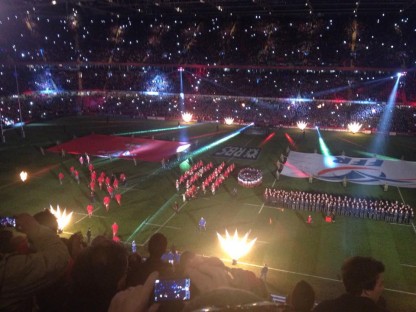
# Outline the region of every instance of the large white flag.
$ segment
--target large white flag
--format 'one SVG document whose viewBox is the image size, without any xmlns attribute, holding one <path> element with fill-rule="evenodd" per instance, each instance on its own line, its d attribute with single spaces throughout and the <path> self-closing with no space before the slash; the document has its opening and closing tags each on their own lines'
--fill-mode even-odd
<svg viewBox="0 0 416 312">
<path fill-rule="evenodd" d="M 285 164 L 281 174 L 287 176 L 301 178 L 307 178 L 311 176 L 317 179 L 332 182 L 341 182 L 346 178 L 349 182 L 362 184 L 375 185 L 382 185 L 387 184 L 392 186 L 396 186 L 408 188 L 416 188 L 416 162 L 405 161 L 401 160 L 384 160 L 376 158 L 356 158 L 344 156 L 325 156 L 320 154 L 310 153 L 303 153 L 291 151 Z"/>
</svg>

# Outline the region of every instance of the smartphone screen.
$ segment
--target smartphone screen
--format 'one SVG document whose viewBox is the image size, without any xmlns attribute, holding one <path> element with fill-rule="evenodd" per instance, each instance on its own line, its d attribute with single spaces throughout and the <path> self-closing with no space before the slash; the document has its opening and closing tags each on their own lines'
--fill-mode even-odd
<svg viewBox="0 0 416 312">
<path fill-rule="evenodd" d="M 190 300 L 190 289 L 191 283 L 189 278 L 182 279 L 177 279 L 157 280 L 155 281 L 154 290 L 154 302 L 173 301 L 183 301 Z"/>
<path fill-rule="evenodd" d="M 16 219 L 13 217 L 0 217 L 0 226 L 3 227 L 16 227 Z"/>
</svg>

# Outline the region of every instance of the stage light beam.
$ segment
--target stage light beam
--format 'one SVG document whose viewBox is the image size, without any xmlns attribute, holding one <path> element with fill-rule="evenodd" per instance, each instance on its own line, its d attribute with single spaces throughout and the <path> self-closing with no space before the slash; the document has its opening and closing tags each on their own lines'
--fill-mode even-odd
<svg viewBox="0 0 416 312">
<path fill-rule="evenodd" d="M 288 133 L 286 133 L 284 134 L 290 145 L 295 149 L 296 149 L 296 144 L 294 140 L 292 139 Z"/>
<path fill-rule="evenodd" d="M 334 166 L 333 159 L 333 158 L 328 147 L 322 137 L 320 131 L 318 127 L 316 127 L 317 132 L 319 137 L 318 140 L 321 152 L 324 157 L 323 156 L 325 166 L 330 167 L 330 168 Z"/>
<path fill-rule="evenodd" d="M 370 151 L 375 154 L 384 154 L 387 142 L 386 138 L 388 138 L 391 126 L 394 109 L 395 102 L 399 85 L 400 77 L 403 75 L 397 75 L 397 78 L 390 94 L 382 115 L 379 120 L 377 132 L 372 143 L 370 147 Z"/>
<path fill-rule="evenodd" d="M 121 136 L 132 135 L 145 134 L 159 132 L 169 131 L 187 128 L 191 126 L 184 126 L 180 125 L 182 126 L 178 126 L 166 128 L 152 129 L 137 131 L 128 132 L 118 133 L 114 135 Z"/>
</svg>

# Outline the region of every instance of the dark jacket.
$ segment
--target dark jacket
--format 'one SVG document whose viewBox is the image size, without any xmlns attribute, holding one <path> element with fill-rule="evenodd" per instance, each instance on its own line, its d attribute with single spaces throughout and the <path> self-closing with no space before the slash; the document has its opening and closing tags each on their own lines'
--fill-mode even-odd
<svg viewBox="0 0 416 312">
<path fill-rule="evenodd" d="M 316 306 L 313 310 L 313 312 L 389 312 L 387 310 L 377 304 L 369 298 L 365 297 L 359 297 L 348 294 L 344 294 L 339 297 L 331 300 L 327 300 L 323 301 Z"/>
</svg>

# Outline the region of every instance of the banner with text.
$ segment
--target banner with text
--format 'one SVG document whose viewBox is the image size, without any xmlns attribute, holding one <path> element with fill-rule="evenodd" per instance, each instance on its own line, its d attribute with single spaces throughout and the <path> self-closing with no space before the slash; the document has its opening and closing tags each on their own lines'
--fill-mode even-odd
<svg viewBox="0 0 416 312">
<path fill-rule="evenodd" d="M 303 153 L 291 151 L 288 157 L 281 174 L 289 177 L 306 178 L 312 176 L 317 179 L 332 182 L 341 182 L 346 179 L 348 182 L 371 185 L 382 185 L 387 184 L 391 186 L 395 186 L 409 188 L 416 188 L 416 162 L 405 161 L 401 160 L 384 160 L 377 158 L 358 158 L 343 156 L 325 156 L 320 154 L 310 153 Z"/>
<path fill-rule="evenodd" d="M 221 157 L 234 158 L 250 160 L 256 160 L 260 154 L 261 150 L 260 148 L 246 147 L 230 146 L 226 146 L 221 149 L 216 151 L 213 155 L 217 157 Z"/>
</svg>

